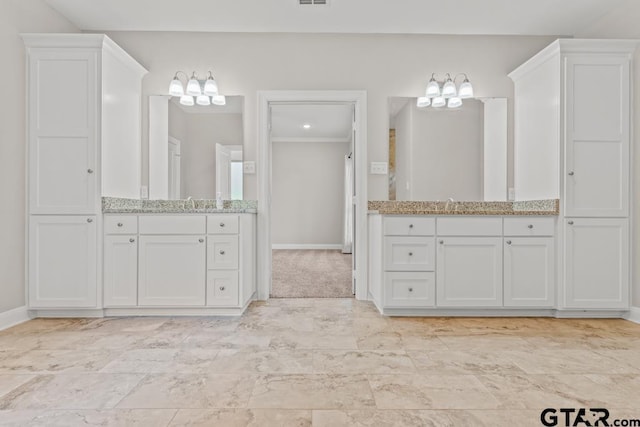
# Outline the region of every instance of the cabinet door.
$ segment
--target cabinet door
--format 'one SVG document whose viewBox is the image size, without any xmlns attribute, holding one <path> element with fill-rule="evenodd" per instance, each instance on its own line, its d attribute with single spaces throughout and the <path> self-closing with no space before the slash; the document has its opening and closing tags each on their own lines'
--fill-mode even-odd
<svg viewBox="0 0 640 427">
<path fill-rule="evenodd" d="M 629 235 L 627 219 L 601 219 L 574 218 L 565 220 L 565 245 L 564 308 L 599 309 L 629 309 Z"/>
<path fill-rule="evenodd" d="M 526 237 L 522 238 L 504 238 L 504 307 L 554 307 L 554 264 L 554 239 L 550 237 Z"/>
<path fill-rule="evenodd" d="M 77 49 L 42 50 L 34 49 L 29 56 L 29 189 L 30 214 L 94 214 L 98 208 L 96 189 L 97 164 L 96 157 L 97 131 L 96 105 L 98 101 L 96 75 L 97 53 L 93 51 L 84 51 Z"/>
<path fill-rule="evenodd" d="M 207 280 L 207 306 L 214 306 L 226 307 L 233 306 L 238 306 L 239 302 L 239 292 L 238 271 L 209 270 Z"/>
<path fill-rule="evenodd" d="M 493 307 L 502 306 L 502 237 L 443 237 L 438 239 L 437 262 L 437 305 L 447 307 Z"/>
<path fill-rule="evenodd" d="M 138 302 L 140 306 L 204 306 L 205 302 L 206 252 L 204 236 L 139 236 L 139 245 Z"/>
<path fill-rule="evenodd" d="M 566 110 L 566 165 L 565 169 L 566 197 L 566 217 L 591 217 L 595 216 L 626 217 L 629 211 L 629 176 L 630 94 L 629 60 L 624 56 L 615 56 L 595 58 L 591 56 L 571 56 L 566 59 L 567 91 Z"/>
<path fill-rule="evenodd" d="M 97 273 L 96 222 L 94 216 L 30 216 L 29 233 L 29 308 L 95 308 L 97 304 Z"/>
<path fill-rule="evenodd" d="M 110 307 L 137 306 L 137 285 L 138 273 L 137 268 L 138 256 L 137 235 L 109 235 L 105 237 L 104 248 L 104 307 Z"/>
</svg>

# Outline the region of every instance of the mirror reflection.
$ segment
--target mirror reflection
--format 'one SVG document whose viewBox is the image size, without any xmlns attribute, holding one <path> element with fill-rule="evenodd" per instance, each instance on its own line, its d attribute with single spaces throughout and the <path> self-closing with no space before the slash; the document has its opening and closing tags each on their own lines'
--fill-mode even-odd
<svg viewBox="0 0 640 427">
<path fill-rule="evenodd" d="M 507 102 L 505 98 L 465 99 L 461 107 L 452 108 L 417 107 L 417 98 L 391 97 L 389 101 L 389 200 L 436 200 L 499 201 L 507 199 Z"/>
<path fill-rule="evenodd" d="M 149 102 L 150 131 L 149 162 L 149 191 L 151 199 L 215 199 L 218 192 L 224 200 L 241 200 L 243 196 L 243 122 L 244 99 L 240 96 L 226 96 L 226 105 L 192 106 L 181 105 L 177 97 L 172 98 L 165 96 L 151 96 Z"/>
</svg>

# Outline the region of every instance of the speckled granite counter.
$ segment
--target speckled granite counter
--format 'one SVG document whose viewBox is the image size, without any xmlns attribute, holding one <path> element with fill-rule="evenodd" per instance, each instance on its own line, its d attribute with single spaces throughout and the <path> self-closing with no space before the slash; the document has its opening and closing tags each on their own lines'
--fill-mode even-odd
<svg viewBox="0 0 640 427">
<path fill-rule="evenodd" d="M 373 214 L 396 215 L 542 215 L 559 215 L 559 199 L 549 199 L 541 200 L 505 202 L 459 201 L 455 202 L 429 201 L 368 201 L 368 207 L 369 213 Z"/>
<path fill-rule="evenodd" d="M 103 213 L 209 213 L 257 213 L 257 201 L 253 200 L 224 200 L 224 209 L 216 209 L 216 201 L 208 199 L 192 200 L 143 200 L 107 197 L 102 197 L 102 209 Z"/>
</svg>

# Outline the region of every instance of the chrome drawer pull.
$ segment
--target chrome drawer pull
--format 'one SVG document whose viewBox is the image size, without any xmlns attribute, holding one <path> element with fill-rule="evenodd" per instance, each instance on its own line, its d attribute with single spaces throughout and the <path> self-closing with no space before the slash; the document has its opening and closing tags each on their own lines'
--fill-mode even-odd
<svg viewBox="0 0 640 427">
<path fill-rule="evenodd" d="M 573 225 L 574 223 L 574 221 L 568 221 L 569 226 L 570 225 Z"/>
<path fill-rule="evenodd" d="M 203 237 L 202 239 L 201 237 L 199 240 L 200 243 L 203 243 L 204 241 Z"/>
<path fill-rule="evenodd" d="M 88 222 L 86 223 L 92 223 L 93 221 L 93 219 L 92 218 L 88 218 L 86 221 Z"/>
<path fill-rule="evenodd" d="M 409 293 L 410 292 L 413 292 L 413 288 L 408 288 Z"/>
<path fill-rule="evenodd" d="M 533 229 L 535 227 L 531 224 L 530 223 L 527 227 L 530 229 Z"/>
<path fill-rule="evenodd" d="M 225 251 L 223 250 L 221 250 L 219 251 L 220 255 L 224 255 L 225 253 Z"/>
<path fill-rule="evenodd" d="M 225 223 L 220 223 L 220 227 L 224 228 L 225 227 Z"/>
<path fill-rule="evenodd" d="M 129 242 L 134 243 L 135 241 L 135 239 L 134 238 L 130 238 L 129 241 Z"/>
<path fill-rule="evenodd" d="M 118 228 L 119 227 L 123 227 L 123 223 L 117 223 Z"/>
<path fill-rule="evenodd" d="M 225 289 L 224 285 L 223 287 L 222 285 L 219 289 L 221 290 L 219 291 L 224 291 Z"/>
<path fill-rule="evenodd" d="M 409 256 L 413 256 L 413 253 L 411 252 L 408 253 Z"/>
<path fill-rule="evenodd" d="M 409 228 L 413 228 L 414 226 L 415 225 L 411 224 L 410 223 Z"/>
<path fill-rule="evenodd" d="M 511 245 L 512 243 L 512 241 L 511 240 L 507 240 L 506 243 L 506 244 Z"/>
</svg>

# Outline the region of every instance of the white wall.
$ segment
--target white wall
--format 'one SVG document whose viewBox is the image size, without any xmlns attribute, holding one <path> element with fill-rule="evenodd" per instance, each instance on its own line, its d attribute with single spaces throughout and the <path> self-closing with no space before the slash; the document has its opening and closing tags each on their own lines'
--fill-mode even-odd
<svg viewBox="0 0 640 427">
<path fill-rule="evenodd" d="M 273 141 L 272 147 L 272 244 L 342 244 L 344 202 L 344 156 L 349 154 L 350 142 L 279 142 Z"/>
<path fill-rule="evenodd" d="M 2 61 L 0 73 L 5 101 L 0 106 L 0 201 L 0 281 L 0 313 L 21 306 L 25 305 L 25 164 L 26 123 L 25 108 L 25 49 L 19 34 L 29 32 L 78 32 L 77 28 L 40 0 L 1 0 L 0 5 L 0 57 Z"/>
<path fill-rule="evenodd" d="M 110 32 L 107 34 L 150 71 L 143 81 L 143 90 L 146 95 L 167 93 L 168 85 L 176 70 L 204 72 L 211 69 L 215 74 L 222 93 L 228 95 L 243 95 L 247 106 L 245 120 L 245 159 L 257 160 L 257 90 L 367 90 L 368 136 L 368 161 L 388 161 L 388 96 L 414 97 L 423 93 L 431 73 L 466 72 L 473 83 L 476 97 L 509 97 L 509 117 L 512 117 L 513 86 L 507 74 L 551 42 L 555 37 L 400 35 L 215 33 Z M 369 175 L 368 199 L 386 199 L 388 195 L 388 181 L 386 175 Z M 257 195 L 256 175 L 245 175 L 245 198 L 255 199 Z M 146 106 L 143 101 L 143 181 L 146 175 Z M 509 155 L 512 159 L 512 127 L 510 123 L 509 132 Z M 514 176 L 510 167 L 509 176 Z"/>
<path fill-rule="evenodd" d="M 633 102 L 634 113 L 633 126 L 634 137 L 633 142 L 633 157 L 632 161 L 633 191 L 631 206 L 633 210 L 632 223 L 633 234 L 632 239 L 633 244 L 632 275 L 632 289 L 633 295 L 632 302 L 634 306 L 640 307 L 640 272 L 638 267 L 640 263 L 640 208 L 638 201 L 640 186 L 640 51 L 637 50 L 633 67 L 633 83 L 635 90 Z M 640 26 L 637 21 L 640 16 L 640 2 L 636 0 L 627 0 L 614 10 L 589 26 L 579 33 L 576 37 L 593 38 L 617 38 L 640 39 Z"/>
</svg>

